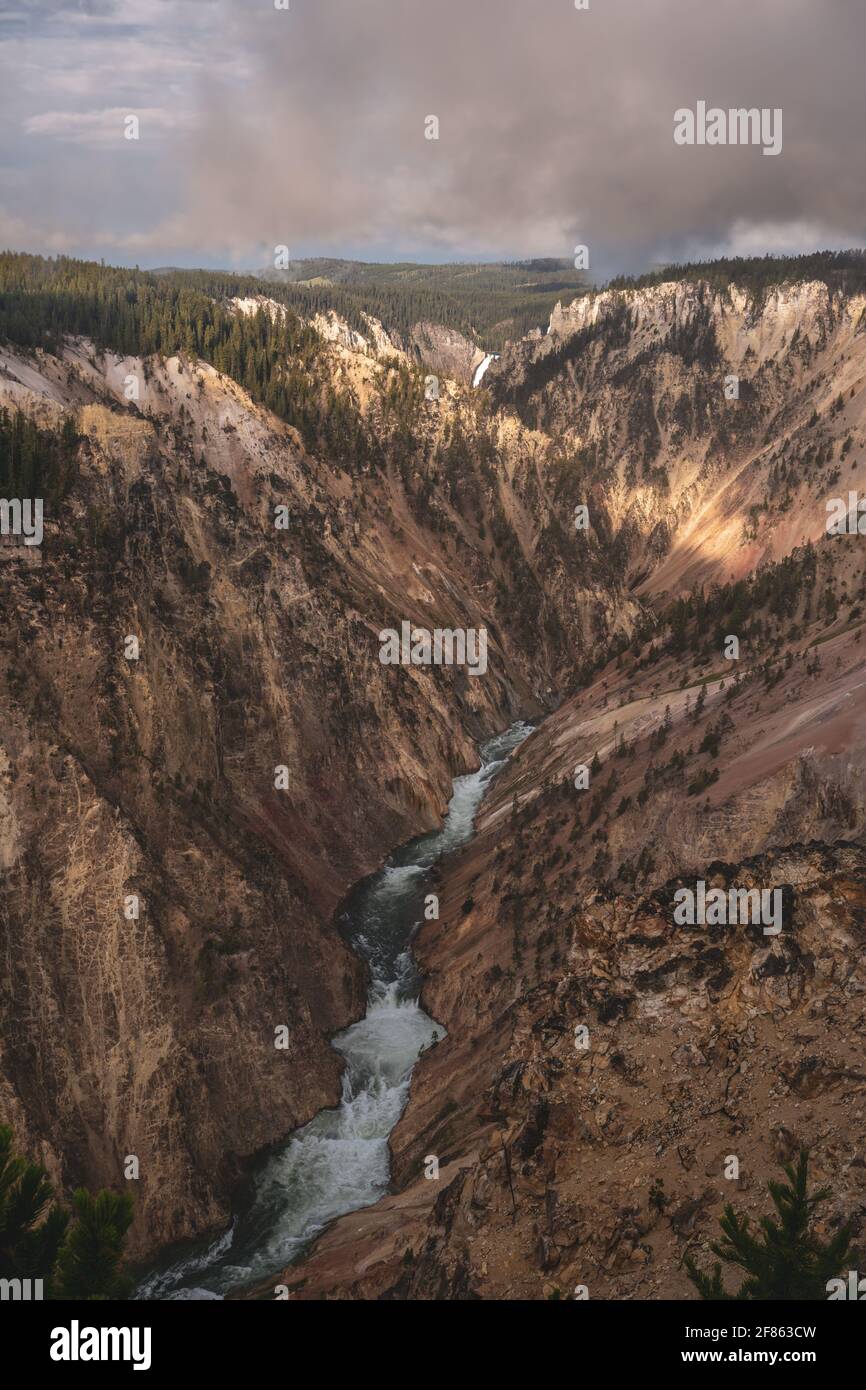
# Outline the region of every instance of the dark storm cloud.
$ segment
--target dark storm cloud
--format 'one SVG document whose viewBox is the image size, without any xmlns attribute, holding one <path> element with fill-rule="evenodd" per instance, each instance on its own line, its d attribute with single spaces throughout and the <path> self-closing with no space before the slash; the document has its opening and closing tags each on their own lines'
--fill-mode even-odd
<svg viewBox="0 0 866 1390">
<path fill-rule="evenodd" d="M 27 152 L 37 160 L 23 197 L 4 213 L 38 234 L 46 198 L 57 234 L 131 259 L 258 262 L 278 243 L 299 254 L 313 251 L 421 255 L 566 255 L 587 242 L 595 272 L 713 250 L 791 249 L 864 242 L 862 54 L 866 37 L 866 8 L 856 0 L 591 0 L 588 12 L 565 0 L 294 0 L 286 12 L 263 0 L 144 0 L 114 5 L 94 2 L 64 9 L 67 46 L 77 51 L 77 79 L 63 78 L 53 27 L 34 17 L 26 39 L 16 23 L 7 42 L 26 60 L 11 100 L 18 129 L 0 148 L 17 181 Z M 756 147 L 678 147 L 673 140 L 674 111 L 701 101 L 720 107 L 783 108 L 783 153 L 769 159 Z M 106 141 L 115 109 L 138 109 L 154 112 L 145 142 L 134 152 Z M 63 166 L 63 206 L 45 188 Z M 438 142 L 424 139 L 424 121 L 433 114 L 441 123 Z"/>
</svg>

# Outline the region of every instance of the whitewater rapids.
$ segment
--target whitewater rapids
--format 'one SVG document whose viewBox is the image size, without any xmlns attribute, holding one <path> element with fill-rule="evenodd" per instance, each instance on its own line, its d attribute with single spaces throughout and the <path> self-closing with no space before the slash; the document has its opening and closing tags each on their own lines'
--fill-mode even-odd
<svg viewBox="0 0 866 1390">
<path fill-rule="evenodd" d="M 452 797 L 442 827 L 397 850 L 380 871 L 356 885 L 338 920 L 353 949 L 369 963 L 371 980 L 365 1017 L 335 1037 L 332 1044 L 346 1059 L 340 1105 L 320 1112 L 263 1163 L 255 1178 L 252 1201 L 226 1232 L 205 1247 L 152 1271 L 139 1285 L 137 1299 L 219 1299 L 232 1289 L 262 1281 L 298 1258 L 328 1223 L 339 1216 L 375 1203 L 388 1191 L 390 1159 L 387 1139 L 406 1105 L 412 1069 L 422 1050 L 444 1036 L 444 1031 L 418 1005 L 419 982 L 410 948 L 411 938 L 421 923 L 432 863 L 470 839 L 478 804 L 508 755 L 531 731 L 522 721 L 482 746 L 480 769 L 454 780 Z"/>
</svg>

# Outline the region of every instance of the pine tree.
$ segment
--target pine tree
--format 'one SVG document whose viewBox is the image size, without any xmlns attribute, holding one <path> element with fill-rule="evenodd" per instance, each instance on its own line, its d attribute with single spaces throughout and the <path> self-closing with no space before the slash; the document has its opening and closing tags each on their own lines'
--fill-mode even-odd
<svg viewBox="0 0 866 1390">
<path fill-rule="evenodd" d="M 845 1225 L 826 1243 L 809 1229 L 814 1208 L 830 1196 L 830 1189 L 824 1188 L 809 1196 L 807 1191 L 808 1151 L 802 1149 L 796 1167 L 792 1164 L 785 1167 L 788 1184 L 772 1181 L 767 1184 L 779 1219 L 764 1215 L 760 1220 L 761 1235 L 751 1234 L 748 1216 L 738 1217 L 729 1203 L 720 1222 L 725 1239 L 712 1244 L 712 1251 L 726 1263 L 739 1266 L 747 1275 L 735 1294 L 727 1293 L 722 1281 L 721 1263 L 715 1263 L 712 1275 L 702 1273 L 688 1256 L 685 1261 L 688 1275 L 703 1300 L 752 1300 L 813 1301 L 826 1299 L 828 1281 L 838 1276 L 850 1256 L 851 1224 Z"/>
<path fill-rule="evenodd" d="M 58 1296 L 65 1299 L 98 1300 L 127 1299 L 131 1291 L 132 1281 L 120 1271 L 126 1234 L 133 1218 L 133 1204 L 130 1195 L 103 1190 L 95 1196 L 80 1188 L 74 1195 L 75 1221 L 58 1258 Z"/>
<path fill-rule="evenodd" d="M 53 1191 L 44 1168 L 12 1153 L 12 1130 L 6 1126 L 0 1126 L 0 1278 L 43 1279 L 46 1293 L 50 1295 L 52 1270 L 68 1224 L 68 1215 L 52 1201 Z"/>
<path fill-rule="evenodd" d="M 12 1153 L 12 1129 L 0 1125 L 0 1278 L 43 1279 L 43 1297 L 71 1299 L 126 1299 L 130 1294 L 133 1282 L 120 1272 L 126 1234 L 132 1221 L 133 1205 L 131 1196 L 104 1190 L 94 1196 L 82 1189 L 74 1197 L 75 1219 L 70 1227 L 70 1214 L 52 1200 L 54 1195 L 44 1167 Z"/>
</svg>

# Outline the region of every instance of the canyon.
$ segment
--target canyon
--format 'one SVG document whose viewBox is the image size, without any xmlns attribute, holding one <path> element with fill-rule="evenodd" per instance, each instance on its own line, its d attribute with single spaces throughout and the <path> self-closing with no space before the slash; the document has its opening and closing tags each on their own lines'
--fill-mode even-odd
<svg viewBox="0 0 866 1390">
<path fill-rule="evenodd" d="M 307 1298 L 519 1298 L 691 1296 L 683 1257 L 703 1258 L 726 1199 L 760 1213 L 767 1177 L 804 1142 L 834 1195 L 827 1226 L 866 1217 L 866 1172 L 857 1148 L 863 1110 L 866 765 L 863 622 L 866 581 L 858 534 L 827 534 L 827 498 L 866 488 L 866 295 L 824 279 L 721 287 L 699 276 L 590 293 L 555 308 L 546 330 L 506 343 L 498 356 L 425 325 L 407 341 L 371 318 L 365 334 L 332 315 L 318 324 L 310 388 L 350 445 L 314 443 L 197 352 L 122 353 L 78 333 L 36 348 L 9 340 L 0 348 L 0 406 L 52 431 L 75 420 L 75 469 L 62 498 L 44 509 L 44 545 L 4 559 L 0 622 L 0 960 L 0 1114 L 62 1189 L 122 1183 L 126 1156 L 140 1158 L 131 1252 L 140 1260 L 226 1225 L 251 1165 L 340 1097 L 344 1061 L 328 1040 L 363 1017 L 369 972 L 334 920 L 352 885 L 379 867 L 393 847 L 440 826 L 454 778 L 478 766 L 478 745 L 523 718 L 537 725 L 488 788 L 470 841 L 431 869 L 440 916 L 420 922 L 413 940 L 423 1008 L 444 1032 L 420 1057 L 390 1143 L 390 1191 L 338 1220 L 251 1296 Z M 781 890 L 788 909 L 778 937 L 751 923 L 677 925 L 674 896 L 701 881 L 710 889 Z M 380 663 L 380 632 L 417 628 L 487 632 L 487 671 Z M 285 312 L 269 292 L 231 296 L 232 312 L 258 325 Z M 122 913 L 130 892 L 143 903 L 137 922 Z M 423 392 L 429 371 L 441 375 L 438 400 Z M 139 637 L 139 660 L 124 658 L 126 635 Z"/>
</svg>

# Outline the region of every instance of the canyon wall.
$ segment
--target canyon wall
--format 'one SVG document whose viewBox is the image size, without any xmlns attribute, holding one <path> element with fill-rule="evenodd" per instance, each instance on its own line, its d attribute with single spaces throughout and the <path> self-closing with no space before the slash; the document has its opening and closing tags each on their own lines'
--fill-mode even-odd
<svg viewBox="0 0 866 1390">
<path fill-rule="evenodd" d="M 825 498 L 863 485 L 864 302 L 809 282 L 752 298 L 688 283 L 585 297 L 554 313 L 548 333 L 511 344 L 471 390 L 472 356 L 426 400 L 422 369 L 372 321 L 366 336 L 331 317 L 318 324 L 317 389 L 326 390 L 331 447 L 312 448 L 236 382 L 190 354 L 126 358 L 74 337 L 62 349 L 0 352 L 0 404 L 49 428 L 71 419 L 77 436 L 74 474 L 47 520 L 42 548 L 2 547 L 0 802 L 0 1112 L 62 1188 L 122 1183 L 130 1155 L 139 1160 L 134 1254 L 224 1223 L 250 1158 L 338 1098 L 340 1063 L 327 1038 L 364 1010 L 365 977 L 332 925 L 340 897 L 395 844 L 438 823 L 455 774 L 475 765 L 477 741 L 521 716 L 547 717 L 494 789 L 472 847 L 444 868 L 441 919 L 419 937 L 425 1006 L 449 1031 L 416 1071 L 409 1108 L 393 1137 L 395 1193 L 363 1216 L 340 1220 L 287 1280 L 304 1296 L 563 1296 L 570 1279 L 621 1296 L 620 1245 L 645 1296 L 682 1288 L 681 1247 L 668 1196 L 647 1207 L 646 1183 L 700 1206 L 699 1235 L 722 1200 L 715 1150 L 741 1151 L 755 1202 L 777 1127 L 818 1144 L 849 1198 L 857 1165 L 837 1137 L 857 1066 L 821 1033 L 829 1010 L 852 1040 L 861 1028 L 857 955 L 864 791 L 860 706 L 863 575 L 858 536 L 827 537 Z M 800 935 L 779 954 L 737 933 L 680 943 L 665 908 L 682 875 L 772 877 L 783 857 Z M 701 1079 L 755 1047 L 767 1074 L 794 1055 L 814 1013 L 820 1070 L 836 1078 L 808 1121 L 785 1108 L 798 1086 L 742 1099 L 739 1115 Z M 488 673 L 382 665 L 379 633 L 412 625 L 488 630 Z M 703 1124 L 692 1154 L 663 1114 L 682 1092 L 682 1131 Z M 791 566 L 773 590 L 735 587 L 780 560 Z M 619 1176 L 596 1212 L 583 1190 L 614 1165 Z M 588 1059 L 575 1058 L 573 1027 L 602 1031 Z M 699 581 L 716 607 L 669 608 Z M 463 345 L 423 330 L 445 369 Z M 598 757 L 592 790 L 576 792 L 573 769 Z M 743 639 L 737 668 L 721 651 L 732 622 Z M 438 1186 L 418 1172 L 428 1153 L 442 1160 Z M 651 1022 L 658 1054 L 641 1050 Z M 836 943 L 822 965 L 820 934 Z"/>
<path fill-rule="evenodd" d="M 422 1004 L 448 1033 L 415 1067 L 408 1107 L 391 1138 L 394 1194 L 333 1224 L 303 1263 L 281 1273 L 292 1298 L 574 1298 L 690 1298 L 686 1256 L 707 1270 L 725 1202 L 757 1219 L 768 1210 L 767 1181 L 805 1145 L 812 1151 L 812 1183 L 833 1188 L 817 1228 L 826 1235 L 850 1221 L 861 1260 L 866 1236 L 863 1165 L 858 1146 L 866 1091 L 862 951 L 866 810 L 863 613 L 866 578 L 860 535 L 827 535 L 826 499 L 863 486 L 863 303 L 830 297 L 824 285 L 793 286 L 756 308 L 734 289 L 724 300 L 695 285 L 585 299 L 554 315 L 548 338 L 513 346 L 487 373 L 498 406 L 574 445 L 590 513 L 611 538 L 629 581 L 662 620 L 600 655 L 573 692 L 514 754 L 480 810 L 474 843 L 441 867 L 439 921 L 423 923 L 415 947 L 424 976 Z M 676 893 L 700 882 L 715 888 L 778 891 L 785 913 L 778 936 L 747 922 L 676 925 Z M 629 443 L 629 414 L 636 398 L 656 423 L 679 393 L 679 429 L 659 428 L 652 458 L 635 456 L 652 432 L 645 421 Z M 698 578 L 705 586 L 683 606 L 670 603 Z M 740 399 L 723 397 L 727 377 L 739 375 Z"/>
<path fill-rule="evenodd" d="M 204 362 L 102 356 L 80 340 L 61 354 L 4 352 L 0 366 L 0 404 L 50 428 L 71 417 L 78 433 L 74 478 L 61 504 L 47 510 L 43 547 L 3 549 L 2 700 L 2 946 L 0 1098 L 20 1144 L 41 1157 L 61 1190 L 123 1183 L 133 1157 L 140 1164 L 132 1248 L 137 1255 L 223 1222 L 247 1159 L 338 1099 L 341 1064 L 327 1038 L 363 1012 L 366 979 L 333 926 L 334 909 L 351 883 L 376 866 L 393 845 L 439 822 L 455 774 L 475 765 L 477 740 L 549 701 L 560 671 L 592 634 L 630 620 L 634 601 L 617 610 L 562 549 L 559 575 L 541 604 L 532 543 L 546 522 L 541 490 L 525 496 L 520 478 L 535 472 L 519 428 L 485 456 L 485 472 L 461 435 L 461 467 L 439 472 L 435 444 L 460 416 L 459 391 L 428 407 L 407 450 L 353 471 L 307 453 L 296 434 Z M 402 623 L 489 629 L 488 672 L 381 665 L 379 632 Z M 388 440 L 376 359 L 323 342 L 322 357 L 335 382 Z M 541 642 L 532 622 L 543 605 L 550 619 Z M 275 1047 L 276 1029 L 285 1026 L 289 1047 Z M 481 517 L 497 521 L 495 541 Z"/>
</svg>

